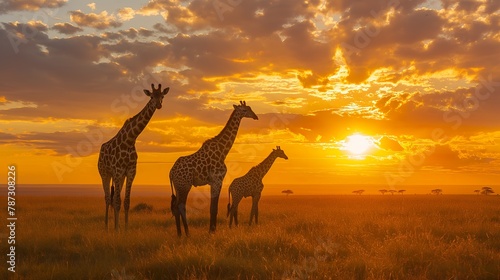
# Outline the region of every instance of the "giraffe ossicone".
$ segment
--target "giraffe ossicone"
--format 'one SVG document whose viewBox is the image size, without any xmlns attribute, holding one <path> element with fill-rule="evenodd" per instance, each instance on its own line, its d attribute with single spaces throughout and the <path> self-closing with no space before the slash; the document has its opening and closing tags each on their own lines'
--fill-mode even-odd
<svg viewBox="0 0 500 280">
<path fill-rule="evenodd" d="M 177 234 L 181 237 L 181 219 L 183 224 L 186 236 L 189 236 L 189 231 L 186 214 L 186 204 L 188 195 L 192 186 L 210 185 L 211 194 L 210 209 L 210 226 L 209 230 L 212 234 L 216 229 L 216 225 L 218 209 L 218 202 L 223 180 L 227 171 L 224 161 L 234 142 L 242 119 L 247 118 L 258 120 L 257 116 L 252 110 L 250 106 L 247 106 L 245 101 L 240 101 L 240 105 L 233 105 L 234 110 L 225 126 L 218 135 L 204 142 L 199 150 L 190 155 L 181 157 L 175 162 L 170 171 L 169 177 L 172 192 L 171 201 L 171 209 L 176 221 Z"/>
<path fill-rule="evenodd" d="M 147 125 L 156 110 L 162 108 L 162 102 L 164 97 L 169 91 L 168 87 L 161 91 L 161 83 L 156 89 L 152 83 L 152 91 L 144 89 L 144 93 L 151 98 L 144 108 L 132 118 L 126 120 L 124 124 L 115 136 L 101 146 L 98 162 L 98 168 L 102 181 L 105 197 L 105 203 L 106 207 L 105 216 L 105 226 L 108 227 L 108 215 L 109 207 L 112 206 L 114 210 L 115 230 L 119 231 L 119 214 L 121 206 L 121 191 L 126 179 L 126 187 L 124 203 L 125 213 L 125 227 L 128 228 L 128 215 L 130 204 L 130 196 L 132 184 L 136 174 L 137 154 L 135 147 L 135 143 L 137 138 Z"/>
<path fill-rule="evenodd" d="M 238 206 L 242 198 L 250 196 L 252 197 L 252 206 L 250 216 L 249 225 L 251 225 L 254 217 L 255 219 L 255 223 L 258 224 L 258 205 L 264 185 L 262 181 L 265 175 L 266 175 L 276 159 L 277 158 L 282 158 L 286 160 L 289 158 L 278 145 L 263 161 L 249 170 L 244 176 L 234 179 L 228 189 L 228 196 L 229 202 L 227 206 L 228 211 L 227 215 L 230 219 L 229 223 L 229 227 L 231 227 L 234 218 L 235 225 L 238 226 Z M 231 206 L 231 195 L 233 199 L 233 203 Z"/>
</svg>

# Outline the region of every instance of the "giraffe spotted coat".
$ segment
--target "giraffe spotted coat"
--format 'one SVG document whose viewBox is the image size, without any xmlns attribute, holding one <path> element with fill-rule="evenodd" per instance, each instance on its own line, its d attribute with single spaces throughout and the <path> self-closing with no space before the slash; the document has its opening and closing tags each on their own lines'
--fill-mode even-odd
<svg viewBox="0 0 500 280">
<path fill-rule="evenodd" d="M 251 226 L 254 216 L 255 218 L 255 223 L 258 224 L 258 205 L 264 185 L 262 181 L 264 176 L 265 176 L 273 164 L 276 158 L 281 158 L 288 159 L 284 151 L 278 146 L 277 149 L 273 149 L 269 156 L 264 159 L 261 163 L 256 166 L 251 168 L 244 176 L 234 179 L 230 185 L 228 190 L 229 202 L 227 207 L 228 209 L 228 216 L 230 216 L 229 226 L 231 227 L 234 218 L 235 225 L 238 225 L 238 219 L 237 214 L 238 210 L 238 206 L 242 198 L 252 196 L 252 206 L 249 223 Z M 233 199 L 233 203 L 231 206 L 231 195 Z"/>
</svg>

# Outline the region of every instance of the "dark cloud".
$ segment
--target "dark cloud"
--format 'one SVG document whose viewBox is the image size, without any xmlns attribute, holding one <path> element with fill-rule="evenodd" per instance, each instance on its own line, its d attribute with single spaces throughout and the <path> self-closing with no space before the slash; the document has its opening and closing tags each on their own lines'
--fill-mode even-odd
<svg viewBox="0 0 500 280">
<path fill-rule="evenodd" d="M 436 11 L 424 9 L 405 12 L 397 12 L 391 19 L 388 25 L 380 27 L 371 21 L 367 21 L 360 27 L 350 21 L 339 23 L 340 30 L 335 30 L 333 36 L 337 37 L 344 52 L 350 71 L 347 80 L 350 82 L 359 83 L 365 81 L 371 74 L 376 69 L 383 67 L 390 67 L 397 69 L 405 65 L 405 61 L 409 62 L 415 58 L 398 59 L 400 53 L 410 52 L 410 56 L 424 49 L 423 41 L 437 38 L 440 33 L 445 22 Z"/>
<path fill-rule="evenodd" d="M 341 12 L 343 20 L 350 21 L 355 21 L 361 19 L 367 19 L 371 20 L 374 18 L 382 18 L 389 10 L 393 9 L 404 12 L 410 11 L 426 1 L 424 0 L 409 1 L 387 0 L 361 1 L 339 0 L 341 1 L 327 1 L 327 9 L 337 12 Z"/>
<path fill-rule="evenodd" d="M 397 140 L 394 140 L 386 136 L 383 136 L 379 141 L 379 147 L 386 150 L 399 151 L 403 151 L 404 149 L 401 145 Z"/>
<path fill-rule="evenodd" d="M 485 129 L 488 130 L 495 129 L 497 122 L 495 116 L 495 110 L 500 104 L 500 97 L 496 92 L 500 90 L 500 79 L 492 77 L 488 79 L 484 79 L 479 86 L 465 89 L 461 88 L 454 91 L 427 93 L 398 94 L 386 95 L 381 98 L 375 103 L 375 107 L 385 115 L 391 122 L 391 126 L 400 130 L 421 136 L 425 136 L 426 132 L 429 138 L 433 130 L 437 128 L 445 129 L 448 138 L 457 134 L 472 133 Z M 421 131 L 423 135 L 417 132 Z"/>
<path fill-rule="evenodd" d="M 90 36 L 76 36 L 68 38 L 60 39 L 55 39 L 47 40 L 44 45 L 46 46 L 50 56 L 54 59 L 58 57 L 67 56 L 71 57 L 77 60 L 98 61 L 101 57 L 109 55 L 105 51 L 100 44 L 102 40 L 100 37 Z"/>
<path fill-rule="evenodd" d="M 453 149 L 448 145 L 436 145 L 426 152 L 428 155 L 425 159 L 424 166 L 438 166 L 446 168 L 455 169 L 469 165 L 476 164 L 487 163 L 492 161 L 492 158 L 483 158 L 476 155 L 463 153 L 461 151 Z"/>
<path fill-rule="evenodd" d="M 232 7 L 216 7 L 211 1 L 194 0 L 189 7 L 195 15 L 204 19 L 212 26 L 221 27 L 241 31 L 244 35 L 256 38 L 265 36 L 269 36 L 276 32 L 282 31 L 287 24 L 293 24 L 297 22 L 300 17 L 307 19 L 312 18 L 317 7 L 320 1 L 310 1 L 306 2 L 298 0 L 287 0 L 267 1 L 263 0 L 251 1 L 241 1 Z"/>
<path fill-rule="evenodd" d="M 373 135 L 389 135 L 408 134 L 428 138 L 435 127 L 445 127 L 449 136 L 461 133 L 495 129 L 499 104 L 498 86 L 484 86 L 479 107 L 473 110 L 466 106 L 475 92 L 474 88 L 429 92 L 412 91 L 376 97 L 374 92 L 349 93 L 334 100 L 331 105 L 311 95 L 334 87 L 331 77 L 339 68 L 334 59 L 336 48 L 346 42 L 354 48 L 347 58 L 350 82 L 362 83 L 377 69 L 385 68 L 393 71 L 377 81 L 404 88 L 403 83 L 427 81 L 425 75 L 448 69 L 454 70 L 466 80 L 492 77 L 492 81 L 500 81 L 497 55 L 500 51 L 500 43 L 493 35 L 498 33 L 499 16 L 483 14 L 485 20 L 456 19 L 456 14 L 474 10 L 482 11 L 474 1 L 449 4 L 449 10 L 439 12 L 426 8 L 417 8 L 425 1 L 346 1 L 327 1 L 326 6 L 315 0 L 241 1 L 219 15 L 212 1 L 194 0 L 181 6 L 177 1 L 151 1 L 139 11 L 122 10 L 117 18 L 105 12 L 86 14 L 78 10 L 69 13 L 76 26 L 66 23 L 57 23 L 51 28 L 69 36 L 81 31 L 84 26 L 106 31 L 101 34 L 50 39 L 47 26 L 40 22 L 18 23 L 3 23 L 5 29 L 0 30 L 0 95 L 11 101 L 36 103 L 37 108 L 19 108 L 0 112 L 3 119 L 59 118 L 108 119 L 119 122 L 139 111 L 147 101 L 141 90 L 153 82 L 171 86 L 171 91 L 165 100 L 165 109 L 157 112 L 159 119 L 186 115 L 207 125 L 223 125 L 231 111 L 231 106 L 224 110 L 212 108 L 210 103 L 226 101 L 213 93 L 222 89 L 221 83 L 254 78 L 262 74 L 286 77 L 295 76 L 311 96 L 298 92 L 296 97 L 303 98 L 304 108 L 301 114 L 281 114 L 259 113 L 259 122 L 246 122 L 243 131 L 254 132 L 287 129 L 313 142 L 319 134 L 326 139 L 343 138 L 357 129 Z M 122 28 L 121 21 L 142 13 L 161 14 L 166 20 L 148 28 Z M 48 140 L 43 145 L 59 152 L 54 137 L 63 137 L 73 144 L 82 136 L 77 132 L 55 135 L 24 135 L 25 141 Z M 365 102 L 365 109 L 343 114 L 339 108 L 331 109 L 340 98 L 349 98 L 355 103 Z M 323 26 L 316 17 L 318 13 L 334 11 L 340 18 L 331 26 Z M 381 138 L 381 146 L 397 151 L 401 146 L 391 138 Z M 273 104 L 263 93 L 265 106 L 287 106 L 287 100 L 277 99 Z M 159 149 L 171 149 L 162 145 L 161 134 L 147 137 Z M 482 4 L 489 12 L 498 10 L 497 0 Z M 359 46 L 360 34 L 370 34 L 365 45 Z M 177 141 L 193 144 L 202 139 L 181 138 Z M 374 112 L 385 119 L 368 119 Z M 153 79 L 148 72 L 157 72 Z"/>
<path fill-rule="evenodd" d="M 52 29 L 56 30 L 62 34 L 69 35 L 75 34 L 75 33 L 83 31 L 83 29 L 79 27 L 73 25 L 69 23 L 55 23 Z"/>
<path fill-rule="evenodd" d="M 2 142 L 6 144 L 13 143 L 13 140 L 17 140 L 17 136 L 12 134 L 1 132 L 0 133 L 0 142 Z"/>
<path fill-rule="evenodd" d="M 66 4 L 67 0 L 48 0 L 44 1 L 34 0 L 3 0 L 0 4 L 0 14 L 6 13 L 12 11 L 35 11 L 44 8 L 57 8 L 62 6 Z"/>
<path fill-rule="evenodd" d="M 116 58 L 115 62 L 128 71 L 135 73 L 141 73 L 145 69 L 159 64 L 170 65 L 166 60 L 169 55 L 170 50 L 170 46 L 155 42 L 145 42 L 135 41 L 133 42 L 122 40 L 117 43 L 103 45 L 103 47 L 106 51 L 121 55 Z"/>
</svg>

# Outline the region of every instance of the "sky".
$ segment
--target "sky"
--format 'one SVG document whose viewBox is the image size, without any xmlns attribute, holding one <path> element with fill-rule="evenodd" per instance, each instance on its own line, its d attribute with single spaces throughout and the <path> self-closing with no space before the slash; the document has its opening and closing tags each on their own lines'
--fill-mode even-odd
<svg viewBox="0 0 500 280">
<path fill-rule="evenodd" d="M 235 105 L 244 99 L 260 120 L 243 119 L 236 140 L 226 160 L 228 168 L 225 185 L 261 161 L 278 145 L 285 151 L 290 160 L 277 159 L 264 181 L 268 184 L 379 184 L 390 190 L 409 185 L 494 185 L 500 183 L 500 55 L 500 1 L 492 0 L 413 0 L 333 1 L 311 0 L 193 0 L 125 1 L 7 0 L 0 3 L 0 150 L 3 166 L 16 165 L 18 184 L 101 184 L 96 164 L 100 146 L 115 135 L 126 120 L 140 111 L 150 99 L 143 93 L 152 83 L 170 87 L 169 93 L 135 144 L 139 155 L 135 184 L 168 185 L 168 172 L 177 158 L 195 152 L 203 142 L 221 132 Z"/>
</svg>

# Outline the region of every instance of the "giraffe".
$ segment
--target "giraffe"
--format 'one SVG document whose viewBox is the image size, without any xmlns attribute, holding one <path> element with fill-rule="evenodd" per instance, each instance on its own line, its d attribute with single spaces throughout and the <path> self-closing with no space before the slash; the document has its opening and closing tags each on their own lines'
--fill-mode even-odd
<svg viewBox="0 0 500 280">
<path fill-rule="evenodd" d="M 251 168 L 244 176 L 234 179 L 228 189 L 228 194 L 229 202 L 227 208 L 228 208 L 228 212 L 227 216 L 230 216 L 229 226 L 231 227 L 233 218 L 236 226 L 238 225 L 238 220 L 237 216 L 238 212 L 238 205 L 243 197 L 252 196 L 252 207 L 251 209 L 249 225 L 251 225 L 254 217 L 255 217 L 255 223 L 258 224 L 258 205 L 264 185 L 262 181 L 277 157 L 287 160 L 288 158 L 283 150 L 278 146 L 259 164 Z M 233 198 L 233 204 L 231 207 L 231 194 Z"/>
<path fill-rule="evenodd" d="M 151 98 L 144 108 L 132 118 L 126 120 L 123 126 L 114 137 L 101 146 L 98 162 L 98 169 L 101 177 L 105 195 L 106 212 L 105 217 L 105 225 L 108 229 L 108 210 L 110 205 L 114 208 L 115 230 L 119 231 L 119 213 L 121 205 L 121 201 L 120 194 L 126 177 L 126 189 L 124 202 L 125 214 L 125 228 L 128 228 L 128 214 L 130 203 L 130 194 L 133 180 L 136 174 L 137 155 L 135 147 L 135 142 L 140 133 L 142 132 L 157 109 L 161 109 L 164 96 L 168 93 L 169 89 L 168 87 L 162 91 L 160 83 L 156 90 L 152 83 L 152 92 L 144 89 L 144 93 Z M 112 182 L 111 193 L 110 192 L 110 183 Z"/>
<path fill-rule="evenodd" d="M 232 146 L 236 137 L 240 123 L 243 118 L 251 118 L 258 121 L 257 115 L 252 110 L 244 101 L 240 101 L 240 105 L 233 105 L 234 109 L 226 125 L 218 135 L 204 142 L 199 150 L 190 155 L 181 157 L 175 162 L 171 169 L 169 174 L 172 193 L 171 200 L 171 207 L 172 213 L 175 217 L 178 237 L 182 235 L 180 222 L 181 218 L 183 224 L 186 236 L 190 236 L 186 217 L 186 203 L 189 192 L 192 186 L 210 185 L 211 194 L 210 209 L 210 225 L 209 232 L 214 233 L 216 229 L 216 222 L 218 210 L 218 204 L 219 196 L 227 169 L 224 161 Z"/>
</svg>

